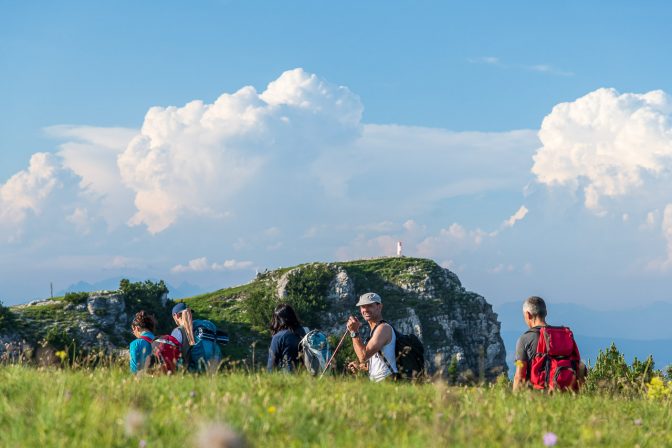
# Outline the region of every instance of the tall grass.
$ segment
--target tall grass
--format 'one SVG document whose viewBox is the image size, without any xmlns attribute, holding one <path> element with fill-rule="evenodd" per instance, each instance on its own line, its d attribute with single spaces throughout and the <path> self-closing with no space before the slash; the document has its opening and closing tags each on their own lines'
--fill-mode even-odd
<svg viewBox="0 0 672 448">
<path fill-rule="evenodd" d="M 134 377 L 119 368 L 102 368 L 93 370 L 43 369 L 12 365 L 0 367 L 0 447 L 148 447 L 216 446 L 211 424 L 225 424 L 244 437 L 251 446 L 393 447 L 398 446 L 436 447 L 451 446 L 543 446 L 542 437 L 547 431 L 557 434 L 559 446 L 672 446 L 672 419 L 670 402 L 589 394 L 548 396 L 534 393 L 512 394 L 505 386 L 456 388 L 440 383 L 418 385 L 404 384 L 373 384 L 364 379 L 334 377 L 318 380 L 311 377 L 253 373 L 228 373 L 223 375 Z"/>
</svg>

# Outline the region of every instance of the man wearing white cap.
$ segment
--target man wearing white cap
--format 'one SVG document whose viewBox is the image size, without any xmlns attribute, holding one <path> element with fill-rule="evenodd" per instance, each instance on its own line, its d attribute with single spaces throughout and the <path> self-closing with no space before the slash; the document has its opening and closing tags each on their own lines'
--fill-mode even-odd
<svg viewBox="0 0 672 448">
<path fill-rule="evenodd" d="M 398 373 L 395 354 L 396 336 L 392 327 L 382 319 L 382 299 L 378 294 L 371 292 L 361 295 L 356 306 L 359 307 L 362 316 L 369 325 L 371 336 L 365 345 L 359 335 L 360 323 L 358 319 L 353 316 L 349 317 L 347 324 L 353 343 L 353 347 L 360 363 L 367 363 L 369 376 L 372 381 L 379 382 L 387 378 L 394 379 Z"/>
</svg>

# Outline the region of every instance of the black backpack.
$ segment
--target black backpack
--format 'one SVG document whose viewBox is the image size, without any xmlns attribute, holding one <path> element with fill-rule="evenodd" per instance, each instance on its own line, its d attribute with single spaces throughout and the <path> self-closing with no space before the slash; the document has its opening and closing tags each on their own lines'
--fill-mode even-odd
<svg viewBox="0 0 672 448">
<path fill-rule="evenodd" d="M 426 374 L 423 344 L 415 334 L 405 334 L 399 333 L 393 326 L 392 329 L 396 335 L 395 354 L 398 372 L 395 378 L 400 380 L 415 381 L 422 379 Z M 378 352 L 389 369 L 392 370 L 391 365 L 382 352 Z M 371 332 L 371 337 L 380 324 L 388 322 L 380 321 L 374 327 Z"/>
</svg>

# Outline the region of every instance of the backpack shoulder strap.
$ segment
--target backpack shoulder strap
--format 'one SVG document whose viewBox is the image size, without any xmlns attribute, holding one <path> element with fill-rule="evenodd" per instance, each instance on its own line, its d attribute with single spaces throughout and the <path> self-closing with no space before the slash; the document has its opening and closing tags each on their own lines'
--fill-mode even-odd
<svg viewBox="0 0 672 448">
<path fill-rule="evenodd" d="M 153 340 L 150 338 L 146 336 L 141 335 L 139 338 L 144 340 L 149 343 L 152 344 Z"/>
<path fill-rule="evenodd" d="M 539 356 L 547 354 L 549 350 L 549 345 L 548 347 L 549 341 L 547 335 L 546 326 L 543 326 L 539 328 L 534 328 L 538 334 L 539 338 L 537 344 L 536 356 Z"/>
<path fill-rule="evenodd" d="M 382 320 L 378 322 L 371 331 L 370 334 L 369 339 L 371 338 L 376 330 L 381 324 L 386 323 L 388 323 L 384 320 Z"/>
</svg>

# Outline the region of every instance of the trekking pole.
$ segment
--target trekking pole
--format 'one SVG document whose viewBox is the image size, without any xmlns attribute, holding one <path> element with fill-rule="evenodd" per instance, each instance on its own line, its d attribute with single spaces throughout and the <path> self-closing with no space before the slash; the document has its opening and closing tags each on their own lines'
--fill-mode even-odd
<svg viewBox="0 0 672 448">
<path fill-rule="evenodd" d="M 335 356 L 342 344 L 345 338 L 348 334 L 349 332 L 346 326 L 346 330 L 339 342 L 331 357 L 325 367 L 321 375 L 320 376 L 321 379 L 328 369 Z"/>
</svg>

